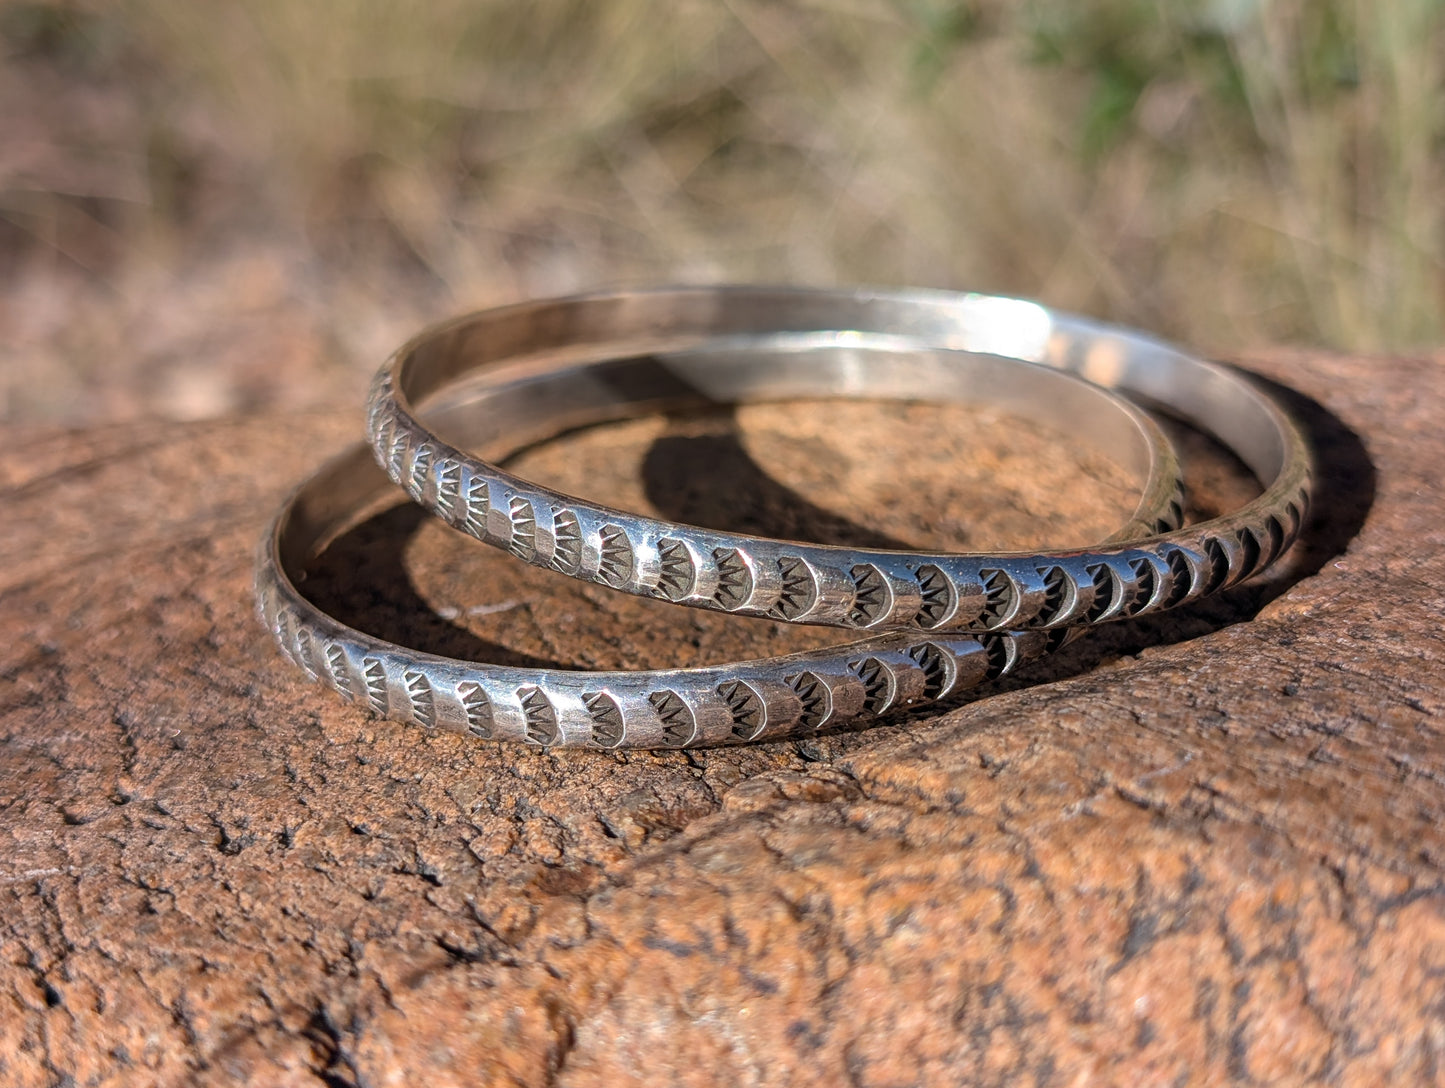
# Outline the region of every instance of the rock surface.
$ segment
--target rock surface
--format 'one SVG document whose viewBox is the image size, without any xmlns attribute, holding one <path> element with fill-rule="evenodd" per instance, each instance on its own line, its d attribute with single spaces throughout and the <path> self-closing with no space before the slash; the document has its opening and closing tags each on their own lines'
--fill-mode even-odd
<svg viewBox="0 0 1445 1088">
<path fill-rule="evenodd" d="M 1274 354 L 1249 365 L 1303 394 L 1296 404 L 1321 447 L 1320 499 L 1303 541 L 1267 580 L 1169 618 L 1114 626 L 967 705 L 862 731 L 749 749 L 632 755 L 520 750 L 376 721 L 307 683 L 279 657 L 251 615 L 250 569 L 256 537 L 293 481 L 360 431 L 358 412 L 7 435 L 0 468 L 0 1083 L 10 1085 L 810 1084 L 1423 1083 L 1445 1079 L 1445 638 L 1445 509 L 1437 478 L 1445 457 L 1445 371 L 1438 362 Z M 1024 544 L 1120 502 L 1109 479 L 1071 479 L 1042 437 L 981 419 L 966 437 L 899 409 L 814 428 L 788 428 L 766 413 L 709 423 L 645 421 L 559 441 L 526 454 L 526 470 L 592 493 L 757 527 Z M 313 592 L 360 627 L 439 652 L 499 660 L 638 667 L 778 652 L 840 637 L 635 601 L 549 576 L 473 547 L 403 507 L 350 532 L 315 571 Z M 911 498 L 877 526 L 860 527 L 898 450 L 946 475 L 960 450 L 1007 483 L 993 521 L 960 519 L 968 490 Z M 1238 471 L 1196 446 L 1194 489 L 1200 510 L 1239 500 Z M 688 466 L 722 468 L 707 494 L 687 493 Z"/>
</svg>

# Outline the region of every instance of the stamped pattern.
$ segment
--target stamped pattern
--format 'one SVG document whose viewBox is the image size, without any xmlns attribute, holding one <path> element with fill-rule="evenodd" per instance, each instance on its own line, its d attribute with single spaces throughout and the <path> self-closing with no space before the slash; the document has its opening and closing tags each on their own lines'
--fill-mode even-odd
<svg viewBox="0 0 1445 1088">
<path fill-rule="evenodd" d="M 1001 655 L 1019 639 L 1031 639 L 1032 650 L 1015 660 L 1030 659 L 1045 649 L 1044 635 L 955 636 L 947 647 L 929 642 L 912 646 L 895 636 L 813 652 L 798 658 L 753 662 L 729 668 L 740 675 L 722 678 L 707 670 L 615 675 L 619 686 L 597 687 L 594 681 L 603 675 L 559 670 L 501 668 L 442 659 L 425 659 L 391 648 L 378 653 L 378 646 L 321 615 L 286 581 L 272 573 L 258 582 L 258 611 L 286 656 L 298 664 L 310 659 L 319 665 L 313 678 L 349 698 L 359 698 L 373 713 L 419 727 L 455 729 L 482 740 L 514 740 L 545 747 L 580 742 L 596 747 L 670 747 L 738 743 L 812 733 L 848 718 L 883 713 L 900 705 L 901 675 L 916 663 L 925 680 L 921 701 L 954 695 L 958 670 L 956 654 L 990 638 Z M 497 708 L 506 704 L 516 709 L 502 716 Z M 716 723 L 704 737 L 703 720 Z"/>
<path fill-rule="evenodd" d="M 1038 618 L 1039 624 L 1052 624 L 1069 613 L 1077 596 L 1076 588 L 1061 566 L 1039 568 L 1038 573 L 1043 577 L 1045 592 L 1043 605 Z"/>
<path fill-rule="evenodd" d="M 625 529 L 616 525 L 603 525 L 599 533 L 599 579 L 605 584 L 614 588 L 626 584 L 632 576 L 634 564 L 634 549 Z"/>
<path fill-rule="evenodd" d="M 791 621 L 796 620 L 808 612 L 817 600 L 818 588 L 816 577 L 805 560 L 797 557 L 784 556 L 778 560 L 777 565 L 782 587 L 771 613 L 779 618 Z"/>
<path fill-rule="evenodd" d="M 933 565 L 925 565 L 918 568 L 916 575 L 920 589 L 922 602 L 915 622 L 919 627 L 929 629 L 940 626 L 952 613 L 957 603 L 958 593 L 954 583 L 940 567 Z"/>
<path fill-rule="evenodd" d="M 555 744 L 559 736 L 558 723 L 555 709 L 540 686 L 527 686 L 520 689 L 517 694 L 524 716 L 525 724 L 525 739 L 531 743 L 546 746 Z"/>
<path fill-rule="evenodd" d="M 552 566 L 561 573 L 575 575 L 580 569 L 582 561 L 582 535 L 579 521 L 575 513 L 565 508 L 553 508 L 553 530 L 554 546 L 552 560 Z"/>
<path fill-rule="evenodd" d="M 852 567 L 850 574 L 854 589 L 853 603 L 848 617 L 853 626 L 864 627 L 872 626 L 887 617 L 893 610 L 893 594 L 886 577 L 874 564 L 859 564 Z"/>
<path fill-rule="evenodd" d="M 1109 612 L 1117 609 L 1120 604 L 1119 583 L 1109 565 L 1105 563 L 1090 564 L 1086 569 L 1090 576 L 1093 595 L 1086 617 L 1091 622 L 1096 622 Z"/>
<path fill-rule="evenodd" d="M 889 620 L 928 630 L 986 630 L 1095 622 L 1178 606 L 1250 577 L 1289 549 L 1308 511 L 1308 474 L 1286 500 L 1270 511 L 1256 504 L 1237 516 L 1190 529 L 1180 529 L 1185 510 L 1176 479 L 1144 524 L 1162 535 L 1136 545 L 1096 549 L 1119 563 L 1030 561 L 1026 557 L 972 568 L 948 562 L 922 562 L 913 568 L 919 603 L 913 615 L 896 616 L 892 585 L 877 560 L 860 559 L 839 565 L 844 556 L 869 553 L 809 546 L 781 552 L 782 543 L 709 534 L 726 542 L 697 547 L 689 530 L 648 535 L 640 528 L 657 522 L 608 520 L 606 507 L 588 507 L 589 517 L 598 518 L 596 567 L 586 563 L 580 504 L 458 453 L 426 432 L 392 397 L 393 379 L 388 372 L 375 385 L 367 424 L 384 468 L 413 494 L 470 534 L 488 541 L 489 486 L 507 490 L 509 534 L 502 543 L 523 559 L 619 589 L 699 606 L 795 621 L 865 628 Z M 539 548 L 535 513 L 539 501 L 552 514 L 553 548 Z M 649 571 L 638 567 L 638 549 L 644 546 L 658 558 Z M 1043 592 L 1023 590 L 1022 578 L 1036 587 L 1035 574 L 1043 580 Z M 776 592 L 760 593 L 759 570 Z M 976 600 L 982 586 L 982 610 L 960 602 Z M 1126 570 L 1137 584 L 1127 586 L 1118 577 Z"/>
<path fill-rule="evenodd" d="M 1044 626 L 1135 615 L 1178 606 L 1245 579 L 1276 560 L 1296 539 L 1308 510 L 1309 492 L 1306 482 L 1280 510 L 1218 532 L 1202 527 L 1192 541 L 1163 540 L 1113 552 L 1124 560 L 1122 569 L 1106 563 L 1037 566 L 1045 588 L 1037 603 L 1026 606 L 1016 577 L 1006 564 L 975 571 L 985 601 L 981 613 L 958 607 L 964 594 L 978 591 L 940 564 L 924 563 L 915 568 L 919 605 L 911 623 L 925 630 Z M 668 536 L 657 539 L 658 572 L 649 593 L 694 604 L 705 574 L 713 590 L 703 603 L 722 609 L 769 615 L 783 619 L 867 627 L 892 614 L 892 588 L 876 563 L 853 563 L 838 580 L 852 590 L 835 601 L 823 597 L 819 572 L 805 555 L 784 554 L 773 560 L 779 591 L 766 608 L 754 604 L 761 542 L 751 547 L 717 547 L 706 553 L 706 566 L 682 537 Z M 427 449 L 431 438 L 382 402 L 370 423 L 375 440 L 387 450 L 384 466 L 419 497 L 431 496 L 432 505 L 466 532 L 489 539 L 490 483 L 482 473 L 467 474 L 447 449 Z M 614 588 L 631 589 L 637 576 L 635 545 L 626 526 L 608 522 L 598 532 L 597 580 Z M 583 548 L 580 520 L 571 507 L 551 508 L 554 545 L 544 561 L 555 569 L 581 577 Z M 534 501 L 522 493 L 509 498 L 507 549 L 530 562 L 540 562 Z M 1177 495 L 1158 521 L 1175 536 L 1191 532 L 1175 528 L 1184 513 Z M 1131 585 L 1118 582 L 1118 569 L 1131 571 Z"/>
<path fill-rule="evenodd" d="M 438 514 L 450 524 L 456 521 L 460 505 L 460 491 L 462 471 L 460 464 L 450 459 L 444 459 L 437 465 L 436 478 L 436 496 L 435 503 Z"/>
<path fill-rule="evenodd" d="M 426 727 L 433 727 L 436 722 L 435 702 L 431 684 L 425 673 L 419 670 L 409 670 L 404 673 L 405 684 L 413 720 L 416 724 Z"/>
<path fill-rule="evenodd" d="M 386 716 L 389 709 L 388 678 L 385 666 L 382 660 L 376 657 L 366 657 L 363 662 L 363 673 L 369 707 L 376 714 Z"/>
<path fill-rule="evenodd" d="M 492 704 L 483 685 L 475 681 L 464 681 L 456 687 L 465 720 L 467 732 L 481 739 L 491 740 L 494 735 L 494 717 Z"/>
<path fill-rule="evenodd" d="M 514 550 L 530 561 L 620 589 L 748 615 L 853 627 L 908 625 L 931 632 L 924 640 L 895 635 L 793 657 L 710 669 L 606 674 L 496 667 L 421 656 L 359 635 L 321 615 L 287 581 L 274 550 L 258 572 L 258 603 L 283 652 L 313 678 L 402 721 L 547 746 L 564 743 L 611 747 L 668 747 L 766 740 L 810 733 L 847 719 L 884 713 L 900 704 L 953 698 L 962 688 L 1003 676 L 1073 637 L 1073 625 L 1147 613 L 1184 604 L 1253 576 L 1289 549 L 1310 514 L 1308 456 L 1287 421 L 1278 423 L 1286 452 L 1278 478 L 1260 499 L 1232 515 L 1182 529 L 1183 502 L 1173 488 L 1141 504 L 1130 532 L 1160 534 L 1058 555 L 922 556 L 759 540 L 638 518 L 539 488 L 432 438 L 395 395 L 395 371 L 387 370 L 375 384 L 366 422 L 379 462 L 396 483 L 471 535 Z"/>
<path fill-rule="evenodd" d="M 346 698 L 353 699 L 355 694 L 345 652 L 341 646 L 331 642 L 326 649 L 326 656 L 328 671 L 328 678 L 335 689 Z"/>
<path fill-rule="evenodd" d="M 536 556 L 536 542 L 537 530 L 535 513 L 532 503 L 520 496 L 514 496 L 509 501 L 509 518 L 511 526 L 508 549 L 513 555 L 525 560 L 530 560 Z"/>
<path fill-rule="evenodd" d="M 1013 609 L 1017 601 L 1017 587 L 1007 573 L 1000 569 L 984 569 L 978 573 L 984 588 L 986 600 L 982 618 L 986 627 L 993 628 L 1003 623 Z"/>
<path fill-rule="evenodd" d="M 732 719 L 731 739 L 738 742 L 747 742 L 757 738 L 768 724 L 767 704 L 758 690 L 741 680 L 732 680 L 718 686 L 717 694 L 725 701 Z"/>
<path fill-rule="evenodd" d="M 600 747 L 609 748 L 617 747 L 625 738 L 625 725 L 620 707 L 614 698 L 605 692 L 586 692 L 582 697 L 592 722 L 591 735 L 592 743 Z"/>
<path fill-rule="evenodd" d="M 690 550 L 684 541 L 671 538 L 664 538 L 658 541 L 659 571 L 658 589 L 660 594 L 670 600 L 677 601 L 687 596 L 692 592 L 696 582 L 696 569 Z"/>
<path fill-rule="evenodd" d="M 863 704 L 865 711 L 870 714 L 882 714 L 891 708 L 897 697 L 898 684 L 896 675 L 888 665 L 876 657 L 869 657 L 852 664 L 853 671 L 865 688 Z"/>
<path fill-rule="evenodd" d="M 720 607 L 729 611 L 738 609 L 747 603 L 752 595 L 754 582 L 751 570 L 742 553 L 735 549 L 717 549 L 713 553 L 717 576 L 717 588 L 714 594 L 714 599 Z"/>
<path fill-rule="evenodd" d="M 953 663 L 950 655 L 935 643 L 923 643 L 909 648 L 908 654 L 917 664 L 924 674 L 924 697 L 928 699 L 937 699 L 946 693 L 952 685 L 953 675 Z"/>
<path fill-rule="evenodd" d="M 1194 588 L 1192 573 L 1187 555 L 1181 549 L 1173 548 L 1167 551 L 1165 558 L 1170 573 L 1171 585 L 1164 601 L 1164 607 L 1169 608 L 1175 607 L 1184 601 Z"/>
<path fill-rule="evenodd" d="M 465 532 L 481 540 L 488 540 L 488 529 L 487 525 L 490 508 L 489 488 L 486 481 L 477 475 L 468 480 L 461 527 Z"/>
<path fill-rule="evenodd" d="M 1018 647 L 1015 641 L 1004 636 L 988 634 L 980 637 L 988 663 L 985 679 L 991 681 L 999 679 L 1011 671 L 1018 661 Z"/>
<path fill-rule="evenodd" d="M 803 671 L 786 679 L 802 703 L 799 722 L 803 729 L 810 732 L 820 730 L 833 716 L 833 694 L 825 679 L 816 673 L 809 671 Z"/>
<path fill-rule="evenodd" d="M 424 443 L 415 448 L 408 471 L 408 492 L 414 497 L 421 501 L 425 500 L 427 488 L 432 479 L 431 470 L 434 454 L 432 445 Z M 437 486 L 440 490 L 440 475 L 438 473 Z"/>
<path fill-rule="evenodd" d="M 666 745 L 672 747 L 682 747 L 691 743 L 697 735 L 697 722 L 695 713 L 688 703 L 677 691 L 663 690 L 649 694 L 648 699 L 656 711 Z"/>
</svg>

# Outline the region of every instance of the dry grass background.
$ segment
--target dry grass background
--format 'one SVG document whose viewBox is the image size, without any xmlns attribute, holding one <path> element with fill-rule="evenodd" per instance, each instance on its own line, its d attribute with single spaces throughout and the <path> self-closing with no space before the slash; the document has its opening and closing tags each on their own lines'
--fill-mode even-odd
<svg viewBox="0 0 1445 1088">
<path fill-rule="evenodd" d="M 681 279 L 938 285 L 1014 293 L 1148 327 L 1215 352 L 1284 340 L 1362 350 L 1438 349 L 1445 327 L 1445 2 L 1430 0 L 568 0 L 383 3 L 366 0 L 134 0 L 0 3 L 0 419 L 82 421 L 152 415 L 198 417 L 252 407 L 358 400 L 370 370 L 420 323 L 466 307 L 602 285 Z"/>
</svg>

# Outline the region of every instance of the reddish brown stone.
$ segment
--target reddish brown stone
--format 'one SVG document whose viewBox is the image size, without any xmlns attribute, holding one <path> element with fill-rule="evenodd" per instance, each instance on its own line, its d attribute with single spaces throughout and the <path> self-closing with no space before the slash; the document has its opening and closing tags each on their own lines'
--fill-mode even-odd
<svg viewBox="0 0 1445 1088">
<path fill-rule="evenodd" d="M 256 537 L 290 483 L 360 430 L 356 412 L 60 433 L 12 431 L 0 456 L 0 945 L 0 1083 L 7 1085 L 816 1084 L 1421 1083 L 1445 1077 L 1445 968 L 1444 505 L 1445 375 L 1437 362 L 1288 355 L 1254 365 L 1324 405 L 1302 407 L 1322 447 L 1320 501 L 1306 539 L 1270 579 L 1167 619 L 1113 626 L 997 692 L 956 709 L 800 743 L 684 754 L 538 753 L 378 722 L 297 677 L 251 617 L 250 566 Z M 901 409 L 847 417 L 855 460 L 843 473 L 826 427 L 797 431 L 758 408 L 731 422 L 629 424 L 530 452 L 526 471 L 639 504 L 693 503 L 692 512 L 848 536 L 869 507 L 876 451 L 914 453 L 913 478 L 952 480 L 944 512 L 923 495 L 871 531 L 1022 544 L 1121 501 L 1108 483 L 1072 478 L 1038 437 Z M 841 637 L 636 601 L 533 571 L 399 511 L 351 533 L 309 582 L 315 594 L 373 631 L 445 653 L 636 668 L 781 651 Z M 682 496 L 664 471 L 679 459 L 749 466 L 742 447 L 772 472 L 753 487 Z M 992 521 L 969 520 L 967 452 L 1012 485 Z M 1239 500 L 1229 465 L 1196 449 L 1198 506 Z"/>
</svg>

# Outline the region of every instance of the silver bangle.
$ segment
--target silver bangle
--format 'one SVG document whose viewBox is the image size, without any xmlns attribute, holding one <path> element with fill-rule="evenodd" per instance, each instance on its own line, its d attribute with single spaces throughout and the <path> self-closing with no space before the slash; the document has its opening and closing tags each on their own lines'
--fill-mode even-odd
<svg viewBox="0 0 1445 1088">
<path fill-rule="evenodd" d="M 671 289 L 583 296 L 485 311 L 428 331 L 404 347 L 377 375 L 369 402 L 368 434 L 379 463 L 417 502 L 478 539 L 507 548 L 528 562 L 631 594 L 663 598 L 691 606 L 812 624 L 865 629 L 914 628 L 933 632 L 1084 625 L 1175 607 L 1247 578 L 1272 562 L 1294 541 L 1310 500 L 1310 455 L 1301 433 L 1281 407 L 1237 372 L 1189 356 L 1150 338 L 1015 300 L 937 292 L 843 291 L 732 287 Z M 1224 442 L 1265 484 L 1264 494 L 1237 512 L 1183 529 L 1158 519 L 1113 546 L 1034 553 L 928 555 L 762 539 L 641 517 L 532 484 L 438 436 L 412 409 L 458 381 L 484 379 L 525 389 L 532 366 L 667 352 L 665 369 L 682 388 L 725 402 L 765 387 L 767 396 L 817 396 L 821 390 L 806 361 L 779 366 L 782 358 L 812 359 L 825 346 L 836 356 L 875 360 L 847 374 L 875 395 L 924 398 L 939 375 L 926 347 L 1044 363 L 1148 400 Z M 607 379 L 579 385 L 571 396 L 578 406 L 610 392 Z M 1075 427 L 1092 428 L 1089 413 L 1079 414 Z"/>
<path fill-rule="evenodd" d="M 492 666 L 417 652 L 358 632 L 324 613 L 297 589 L 306 565 L 339 535 L 398 496 L 362 445 L 323 468 L 287 500 L 261 545 L 256 574 L 257 609 L 285 655 L 310 676 L 383 716 L 419 725 L 547 746 L 672 747 L 730 744 L 815 732 L 847 719 L 874 717 L 903 706 L 941 700 L 1001 675 L 1057 646 L 1070 632 L 1014 631 L 928 636 L 895 634 L 788 656 L 693 669 L 632 672 L 597 672 Z M 636 413 L 639 409 L 697 403 L 700 393 L 676 384 L 689 366 L 649 357 L 559 368 L 468 390 L 428 415 L 435 424 L 465 432 L 474 443 L 517 445 L 560 427 Z M 1011 384 L 1045 415 L 1089 411 L 1104 449 L 1144 465 L 1150 482 L 1133 522 L 1173 518 L 1178 502 L 1178 464 L 1166 440 L 1149 418 L 1127 403 L 1069 375 L 995 358 L 932 351 L 914 353 L 916 362 L 935 356 L 942 375 L 1001 378 L 1012 370 Z M 771 393 L 801 365 L 811 381 L 836 390 L 841 374 L 855 375 L 847 395 L 876 397 L 878 390 L 858 373 L 895 374 L 896 353 L 870 369 L 863 353 L 828 346 L 776 357 L 750 350 L 757 376 L 753 393 Z M 439 471 L 414 455 L 406 462 L 426 483 L 420 488 L 459 526 L 474 517 L 517 523 L 513 507 L 478 503 L 468 476 Z M 612 390 L 609 397 L 594 396 L 597 380 Z"/>
</svg>

